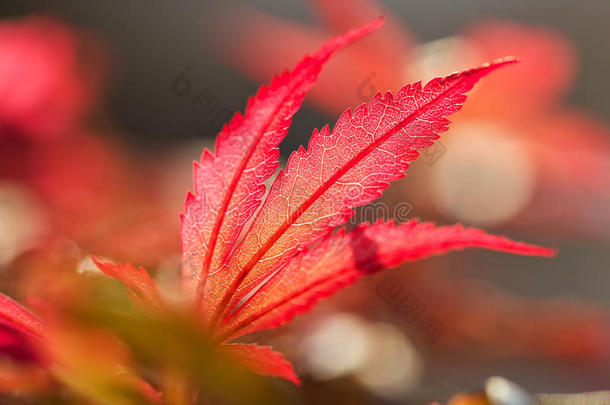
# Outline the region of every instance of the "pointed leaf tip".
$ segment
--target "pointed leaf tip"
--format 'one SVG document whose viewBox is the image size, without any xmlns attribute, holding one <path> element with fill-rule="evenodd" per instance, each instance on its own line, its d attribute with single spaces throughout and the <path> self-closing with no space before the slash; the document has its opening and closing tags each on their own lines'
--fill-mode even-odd
<svg viewBox="0 0 610 405">
<path fill-rule="evenodd" d="M 517 57 L 511 56 L 500 58 L 484 64 L 477 68 L 473 69 L 475 71 L 482 71 L 486 74 L 503 67 L 513 64 L 517 63 L 520 61 Z"/>
<path fill-rule="evenodd" d="M 359 27 L 352 29 L 351 32 L 358 32 L 363 36 L 375 31 L 380 28 L 385 24 L 386 20 L 385 14 L 380 16 L 366 23 Z"/>
</svg>

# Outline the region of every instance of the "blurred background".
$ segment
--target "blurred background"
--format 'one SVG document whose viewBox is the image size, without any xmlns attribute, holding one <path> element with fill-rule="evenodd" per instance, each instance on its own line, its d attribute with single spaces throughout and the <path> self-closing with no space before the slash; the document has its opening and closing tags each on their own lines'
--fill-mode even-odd
<svg viewBox="0 0 610 405">
<path fill-rule="evenodd" d="M 521 63 L 495 75 L 477 89 L 438 147 L 422 154 L 404 179 L 392 185 L 384 197 L 384 209 L 359 209 L 361 220 L 422 218 L 444 224 L 458 222 L 559 249 L 556 259 L 527 258 L 480 251 L 461 252 L 420 262 L 358 282 L 288 326 L 250 338 L 285 352 L 305 381 L 303 388 L 281 385 L 295 401 L 303 403 L 343 400 L 348 403 L 425 403 L 480 389 L 488 376 L 502 375 L 532 392 L 572 392 L 609 389 L 610 361 L 610 104 L 609 1 L 597 0 L 570 1 L 430 0 L 425 2 L 353 0 L 182 1 L 81 2 L 4 0 L 0 5 L 0 287 L 3 292 L 20 291 L 23 256 L 46 240 L 60 236 L 79 259 L 94 254 L 143 265 L 155 271 L 159 281 L 171 284 L 179 265 L 178 218 L 190 180 L 191 163 L 205 147 L 212 148 L 216 133 L 235 111 L 243 111 L 247 98 L 275 74 L 290 67 L 333 35 L 385 13 L 389 21 L 380 32 L 343 52 L 328 64 L 281 147 L 283 159 L 308 139 L 313 129 L 334 123 L 342 110 L 366 102 L 378 91 L 396 90 L 404 84 L 446 74 L 504 56 L 520 56 Z"/>
</svg>

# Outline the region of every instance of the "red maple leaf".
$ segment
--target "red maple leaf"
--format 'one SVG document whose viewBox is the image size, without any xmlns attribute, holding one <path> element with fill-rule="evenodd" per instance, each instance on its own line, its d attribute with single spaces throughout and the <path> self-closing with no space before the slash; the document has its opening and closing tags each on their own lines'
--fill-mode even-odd
<svg viewBox="0 0 610 405">
<path fill-rule="evenodd" d="M 286 134 L 291 120 L 326 62 L 332 54 L 380 27 L 384 20 L 380 18 L 328 41 L 316 52 L 300 61 L 294 69 L 278 76 L 249 100 L 244 114 L 237 113 L 218 135 L 215 153 L 205 150 L 200 161 L 194 164 L 194 192 L 188 194 L 182 219 L 182 290 L 191 308 L 207 328 L 213 342 L 224 352 L 259 374 L 277 376 L 299 383 L 294 370 L 281 354 L 263 346 L 230 343 L 237 337 L 262 329 L 282 325 L 298 314 L 307 311 L 319 300 L 362 277 L 406 262 L 465 248 L 483 248 L 525 255 L 553 256 L 554 250 L 514 241 L 460 225 L 436 227 L 432 224 L 418 222 L 361 224 L 350 232 L 340 228 L 354 215 L 352 209 L 376 200 L 392 181 L 403 177 L 410 163 L 418 157 L 418 151 L 431 146 L 448 127 L 447 117 L 460 109 L 466 98 L 465 94 L 483 76 L 515 60 L 505 59 L 431 81 L 424 86 L 420 82 L 404 86 L 395 94 L 377 94 L 369 103 L 343 113 L 332 130 L 327 126 L 313 133 L 307 149 L 301 148 L 290 157 L 285 171 L 281 171 L 266 194 L 265 182 L 278 170 L 278 145 Z M 96 261 L 103 273 L 123 281 L 134 304 L 153 313 L 164 313 L 172 307 L 163 297 L 157 284 L 144 269 Z"/>
<path fill-rule="evenodd" d="M 278 168 L 278 145 L 286 134 L 292 117 L 299 108 L 307 91 L 312 87 L 323 65 L 334 52 L 378 28 L 384 22 L 381 18 L 326 42 L 316 53 L 306 57 L 292 70 L 278 76 L 249 100 L 244 114 L 237 113 L 218 135 L 215 154 L 205 149 L 200 160 L 194 164 L 194 193 L 188 194 L 182 219 L 182 269 L 183 291 L 209 329 L 213 340 L 258 373 L 279 376 L 297 382 L 297 376 L 283 357 L 266 347 L 230 344 L 231 339 L 260 329 L 278 326 L 307 310 L 320 299 L 365 275 L 409 261 L 468 247 L 478 247 L 520 254 L 550 256 L 554 251 L 487 234 L 480 230 L 458 226 L 436 227 L 428 223 L 409 222 L 399 225 L 391 223 L 362 224 L 350 233 L 341 230 L 333 233 L 333 229 L 346 223 L 353 213 L 352 208 L 367 204 L 378 198 L 391 181 L 401 178 L 420 150 L 430 146 L 449 125 L 446 117 L 458 111 L 465 100 L 465 94 L 482 76 L 515 60 L 501 60 L 443 78 L 434 79 L 423 87 L 420 83 L 404 86 L 395 94 L 377 94 L 370 102 L 342 115 L 331 132 L 328 126 L 313 133 L 308 148 L 293 153 L 285 170 L 280 172 L 265 198 L 265 183 Z M 144 270 L 125 265 L 98 263 L 104 273 L 122 280 L 136 303 L 157 309 L 165 305 L 155 283 Z"/>
</svg>

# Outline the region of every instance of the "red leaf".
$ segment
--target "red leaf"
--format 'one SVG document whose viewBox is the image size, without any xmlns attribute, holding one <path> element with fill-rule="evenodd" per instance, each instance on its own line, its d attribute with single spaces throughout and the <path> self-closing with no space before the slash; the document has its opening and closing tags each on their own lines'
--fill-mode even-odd
<svg viewBox="0 0 610 405">
<path fill-rule="evenodd" d="M 300 386 L 300 381 L 291 364 L 286 360 L 282 354 L 274 351 L 270 347 L 264 346 L 260 346 L 252 344 L 226 344 L 220 346 L 220 351 L 244 365 L 252 371 L 259 374 L 284 378 Z"/>
<path fill-rule="evenodd" d="M 194 193 L 187 195 L 181 230 L 183 292 L 195 302 L 220 349 L 259 374 L 278 376 L 299 383 L 293 368 L 280 354 L 256 345 L 226 345 L 226 341 L 254 330 L 276 326 L 307 310 L 320 299 L 363 276 L 405 262 L 468 247 L 478 247 L 521 254 L 549 256 L 554 251 L 487 234 L 477 229 L 464 229 L 460 225 L 436 228 L 432 225 L 412 222 L 397 226 L 390 224 L 362 225 L 350 234 L 343 230 L 331 235 L 333 228 L 344 224 L 353 214 L 352 208 L 366 204 L 378 198 L 391 181 L 401 178 L 418 151 L 431 145 L 448 126 L 446 117 L 458 111 L 466 98 L 465 94 L 482 76 L 515 60 L 502 60 L 443 78 L 434 79 L 423 88 L 420 82 L 406 86 L 394 94 L 376 95 L 372 101 L 342 115 L 332 132 L 327 127 L 313 133 L 307 150 L 301 148 L 291 156 L 285 172 L 280 172 L 263 204 L 264 183 L 277 169 L 278 146 L 307 91 L 313 84 L 323 64 L 334 52 L 379 27 L 381 18 L 327 42 L 318 52 L 299 63 L 293 71 L 282 74 L 250 100 L 244 116 L 237 114 L 218 136 L 215 155 L 206 150 L 194 169 Z M 157 310 L 165 308 L 157 286 L 143 269 L 97 262 L 106 274 L 123 281 L 136 304 Z"/>
<path fill-rule="evenodd" d="M 238 112 L 218 135 L 215 155 L 205 149 L 200 162 L 194 164 L 194 195 L 188 194 L 182 219 L 182 274 L 185 291 L 192 296 L 196 288 L 204 283 L 206 277 L 213 277 L 215 273 L 208 274 L 210 270 L 219 268 L 233 248 L 244 225 L 257 209 L 265 192 L 264 182 L 277 170 L 279 151 L 277 147 L 286 134 L 292 118 L 301 105 L 306 92 L 313 86 L 322 66 L 333 53 L 380 27 L 383 22 L 381 18 L 327 42 L 314 54 L 303 59 L 294 69 L 275 78 L 268 87 L 262 86 L 256 96 L 249 100 L 244 117 Z M 216 302 L 215 290 L 208 290 L 211 296 L 206 298 L 208 302 Z M 201 289 L 200 298 L 205 293 Z"/>
<path fill-rule="evenodd" d="M 350 233 L 340 230 L 309 251 L 300 254 L 262 286 L 253 287 L 241 296 L 241 301 L 250 296 L 250 301 L 244 302 L 217 331 L 220 340 L 232 339 L 257 330 L 278 326 L 291 320 L 295 315 L 306 312 L 319 300 L 364 276 L 381 270 L 391 268 L 407 261 L 412 261 L 467 248 L 481 248 L 525 255 L 552 256 L 555 252 L 551 249 L 544 248 L 510 240 L 500 236 L 488 234 L 476 228 L 465 228 L 459 225 L 436 227 L 431 223 L 419 223 L 412 221 L 399 225 L 391 223 L 362 224 Z"/>
<path fill-rule="evenodd" d="M 36 363 L 43 364 L 43 360 L 38 350 L 33 343 L 38 342 L 42 342 L 46 334 L 45 328 L 39 319 L 16 302 L 3 294 L 0 293 L 0 353 L 7 355 L 14 359 L 24 363 Z"/>
<path fill-rule="evenodd" d="M 227 290 L 220 304 L 220 312 L 230 303 L 234 307 L 244 292 L 261 283 L 294 255 L 324 237 L 336 226 L 344 224 L 353 214 L 352 207 L 366 204 L 378 198 L 391 181 L 402 178 L 411 161 L 417 158 L 418 150 L 430 146 L 448 127 L 449 122 L 445 117 L 458 111 L 465 100 L 465 94 L 482 77 L 490 72 L 515 60 L 509 59 L 430 81 L 423 89 L 420 83 L 405 86 L 394 96 L 390 93 L 376 95 L 372 101 L 342 115 L 331 133 L 327 125 L 320 132 L 314 131 L 307 150 L 302 148 L 290 157 L 285 173 L 281 171 L 255 220 L 230 263 L 227 270 L 230 287 L 214 286 L 216 290 Z"/>
<path fill-rule="evenodd" d="M 5 295 L 0 293 L 0 324 L 16 330 L 31 337 L 42 338 L 45 334 L 45 329 L 40 320 L 35 316 L 16 302 Z"/>
<path fill-rule="evenodd" d="M 128 264 L 124 265 L 116 264 L 108 262 L 103 262 L 93 257 L 95 263 L 101 271 L 108 276 L 119 280 L 126 286 L 128 295 L 134 306 L 151 311 L 155 313 L 165 313 L 166 306 L 156 281 L 152 279 L 146 270 L 142 268 L 136 268 Z"/>
</svg>

